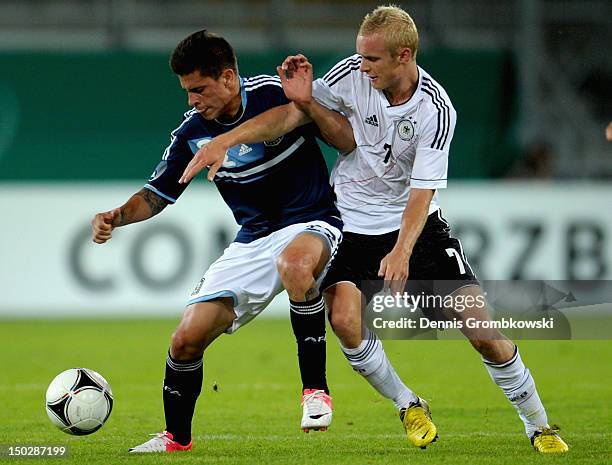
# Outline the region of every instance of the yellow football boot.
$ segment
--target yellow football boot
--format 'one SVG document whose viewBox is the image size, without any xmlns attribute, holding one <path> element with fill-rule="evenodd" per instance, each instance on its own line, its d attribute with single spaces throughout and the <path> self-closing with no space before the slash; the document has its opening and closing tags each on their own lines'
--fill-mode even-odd
<svg viewBox="0 0 612 465">
<path fill-rule="evenodd" d="M 409 442 L 415 446 L 423 449 L 438 438 L 436 425 L 432 422 L 429 406 L 425 400 L 418 398 L 417 402 L 410 403 L 408 407 L 400 410 L 400 417 L 407 435 Z"/>
<path fill-rule="evenodd" d="M 546 454 L 555 454 L 568 452 L 568 446 L 558 434 L 559 428 L 555 426 L 548 428 L 543 428 L 535 433 L 531 438 L 532 445 L 536 451 Z"/>
</svg>

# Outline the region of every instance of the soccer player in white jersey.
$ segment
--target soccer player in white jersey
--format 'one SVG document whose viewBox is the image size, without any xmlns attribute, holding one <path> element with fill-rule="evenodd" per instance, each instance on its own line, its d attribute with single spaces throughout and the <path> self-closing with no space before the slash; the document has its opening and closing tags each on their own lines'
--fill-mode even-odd
<svg viewBox="0 0 612 465">
<path fill-rule="evenodd" d="M 301 429 L 326 429 L 331 421 L 332 413 L 325 375 L 325 317 L 324 304 L 318 285 L 340 241 L 342 224 L 329 181 L 329 174 L 315 137 L 319 132 L 315 126 L 287 127 L 286 135 L 255 144 L 241 144 L 231 149 L 214 183 L 241 227 L 234 241 L 210 267 L 189 297 L 187 308 L 175 333 L 166 359 L 163 399 L 166 429 L 130 451 L 137 453 L 191 451 L 191 424 L 196 402 L 202 387 L 204 350 L 223 332 L 232 333 L 262 312 L 277 294 L 286 289 L 290 299 L 291 321 L 298 345 L 298 355 L 303 385 Z M 188 163 L 202 145 L 272 107 L 288 103 L 278 77 L 262 75 L 251 77 L 240 77 L 234 50 L 225 39 L 204 30 L 196 32 L 179 43 L 171 56 L 171 66 L 186 91 L 190 107 L 179 127 L 172 132 L 170 142 L 153 174 L 143 188 L 119 208 L 97 214 L 92 221 L 92 239 L 99 244 L 109 241 L 115 228 L 151 218 L 176 201 L 186 188 L 179 179 Z M 351 128 L 345 117 L 328 109 L 333 124 L 334 140 L 339 148 L 352 149 L 354 142 Z M 346 135 L 339 144 L 338 134 Z"/>
<path fill-rule="evenodd" d="M 362 286 L 363 281 L 381 278 L 395 291 L 403 290 L 406 280 L 438 280 L 447 283 L 445 295 L 455 297 L 471 296 L 473 304 L 461 312 L 447 309 L 445 317 L 464 321 L 468 318 L 490 319 L 486 306 L 476 304 L 484 301 L 481 289 L 464 255 L 459 241 L 450 236 L 450 227 L 441 214 L 436 190 L 446 188 L 448 155 L 456 120 L 456 113 L 446 92 L 428 73 L 417 65 L 418 35 L 414 22 L 404 10 L 394 6 L 381 6 L 365 17 L 356 40 L 357 54 L 340 62 L 321 78 L 312 83 L 312 67 L 304 55 L 289 56 L 278 70 L 286 95 L 294 103 L 267 112 L 219 138 L 197 154 L 185 171 L 182 180 L 187 181 L 200 170 L 210 165 L 209 180 L 213 176 L 226 148 L 235 143 L 257 140 L 264 134 L 269 138 L 286 118 L 300 118 L 303 123 L 313 120 L 323 129 L 331 124 L 324 112 L 327 107 L 348 116 L 354 132 L 356 149 L 338 158 L 331 176 L 345 226 L 343 243 L 323 283 L 332 326 L 351 365 L 382 395 L 392 400 L 398 409 L 410 442 L 422 448 L 436 440 L 437 432 L 426 403 L 403 384 L 388 361 L 379 339 L 361 323 L 362 292 L 371 297 Z M 533 378 L 521 359 L 517 346 L 496 330 L 466 329 L 462 331 L 479 353 L 492 379 L 502 390 L 516 410 L 535 449 L 543 453 L 562 453 L 569 448 L 549 423 Z"/>
</svg>

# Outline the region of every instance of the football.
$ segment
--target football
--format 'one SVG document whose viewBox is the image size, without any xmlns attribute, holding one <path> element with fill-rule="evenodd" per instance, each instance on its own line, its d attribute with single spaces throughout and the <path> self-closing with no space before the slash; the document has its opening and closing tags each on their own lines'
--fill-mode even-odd
<svg viewBox="0 0 612 465">
<path fill-rule="evenodd" d="M 87 435 L 99 430 L 109 417 L 113 406 L 113 399 L 111 387 L 100 374 L 92 370 L 84 368 L 74 368 L 65 371 L 56 376 L 51 382 L 46 392 L 46 411 L 52 423 L 63 432 L 73 435 Z"/>
</svg>

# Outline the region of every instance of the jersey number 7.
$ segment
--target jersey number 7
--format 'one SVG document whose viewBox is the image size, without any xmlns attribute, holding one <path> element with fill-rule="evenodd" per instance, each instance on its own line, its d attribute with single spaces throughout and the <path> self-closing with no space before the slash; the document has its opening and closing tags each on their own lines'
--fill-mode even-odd
<svg viewBox="0 0 612 465">
<path fill-rule="evenodd" d="M 465 274 L 465 266 L 464 266 L 462 258 L 458 252 L 453 248 L 447 248 L 445 250 L 448 256 L 450 257 L 454 256 L 456 258 L 460 273 L 461 274 Z"/>
</svg>

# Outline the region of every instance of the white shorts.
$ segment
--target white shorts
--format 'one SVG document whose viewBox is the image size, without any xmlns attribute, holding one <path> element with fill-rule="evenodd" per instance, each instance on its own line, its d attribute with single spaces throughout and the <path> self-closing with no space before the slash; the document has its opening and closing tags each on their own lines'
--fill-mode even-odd
<svg viewBox="0 0 612 465">
<path fill-rule="evenodd" d="M 237 316 L 232 325 L 226 332 L 231 334 L 257 316 L 284 288 L 277 269 L 277 259 L 286 247 L 297 235 L 306 232 L 322 236 L 329 246 L 330 257 L 323 272 L 317 279 L 317 286 L 321 282 L 336 252 L 342 237 L 340 230 L 323 221 L 313 221 L 306 223 L 300 223 L 289 226 L 249 243 L 232 242 L 220 258 L 211 265 L 194 289 L 189 298 L 188 305 L 212 300 L 222 297 L 229 297 L 233 298 L 235 312 Z"/>
</svg>

